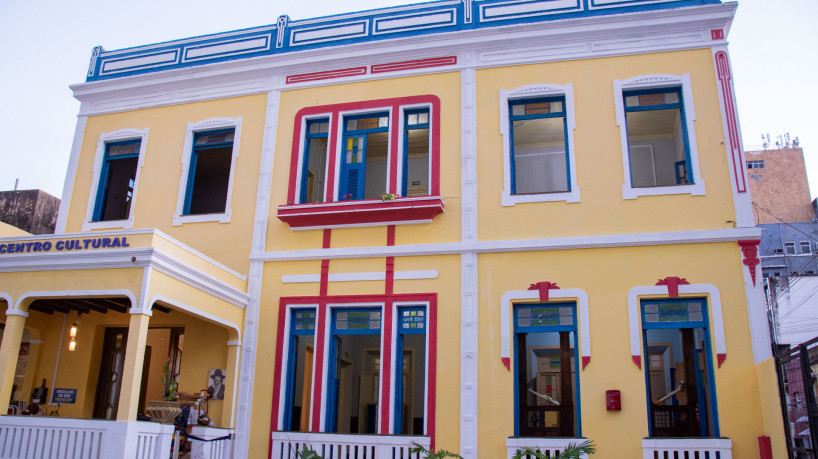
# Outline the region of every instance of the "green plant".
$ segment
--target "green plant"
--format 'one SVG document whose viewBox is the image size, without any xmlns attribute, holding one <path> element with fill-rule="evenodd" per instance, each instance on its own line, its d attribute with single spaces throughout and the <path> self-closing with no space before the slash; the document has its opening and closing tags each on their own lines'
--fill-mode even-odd
<svg viewBox="0 0 818 459">
<path fill-rule="evenodd" d="M 454 458 L 463 459 L 462 456 L 449 452 L 445 450 L 439 450 L 436 452 L 431 451 L 420 445 L 416 443 L 412 443 L 415 447 L 410 450 L 410 453 L 419 453 L 424 454 L 424 457 L 428 459 L 433 459 Z"/>
<path fill-rule="evenodd" d="M 395 200 L 396 199 L 396 195 L 391 193 L 384 193 L 380 196 L 383 201 L 391 200 Z"/>
<path fill-rule="evenodd" d="M 323 459 L 317 452 L 309 447 L 305 443 L 302 450 L 296 452 L 296 459 Z"/>
<path fill-rule="evenodd" d="M 173 380 L 168 381 L 168 376 L 169 366 L 167 362 L 163 367 L 162 388 L 162 399 L 168 401 L 176 401 L 177 399 L 178 382 Z"/>
<path fill-rule="evenodd" d="M 553 458 L 540 450 L 539 448 L 535 448 L 527 447 L 518 449 L 512 457 L 514 459 L 522 459 L 528 457 L 542 459 L 578 459 L 585 455 L 589 455 L 595 453 L 595 445 L 589 440 L 587 440 L 579 444 L 569 443 L 567 447 L 559 454 Z"/>
</svg>

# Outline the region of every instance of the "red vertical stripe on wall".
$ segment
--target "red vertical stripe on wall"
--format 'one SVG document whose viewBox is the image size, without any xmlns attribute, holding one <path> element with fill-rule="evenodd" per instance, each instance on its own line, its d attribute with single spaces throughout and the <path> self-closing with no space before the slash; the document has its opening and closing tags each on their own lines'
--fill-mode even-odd
<svg viewBox="0 0 818 459">
<path fill-rule="evenodd" d="M 392 339 L 393 305 L 393 301 L 387 301 L 384 306 L 384 316 L 382 322 L 383 345 L 381 362 L 382 366 L 381 376 L 382 382 L 381 388 L 380 417 L 381 423 L 379 431 L 380 434 L 389 434 L 390 402 L 390 397 L 392 390 L 391 384 L 392 364 L 391 359 L 393 344 Z"/>
<path fill-rule="evenodd" d="M 437 295 L 435 294 L 431 299 L 429 304 L 427 332 L 429 345 L 429 356 L 427 382 L 427 391 L 428 395 L 427 406 L 426 435 L 430 436 L 430 450 L 435 451 L 435 430 L 436 408 L 436 385 L 437 341 Z"/>
<path fill-rule="evenodd" d="M 385 294 L 390 295 L 394 293 L 394 257 L 387 257 L 386 260 L 385 287 Z M 395 225 L 391 225 L 387 227 L 387 246 L 395 246 Z"/>
<path fill-rule="evenodd" d="M 758 439 L 759 449 L 760 455 L 760 459 L 773 459 L 771 443 L 771 440 L 769 436 L 759 436 Z"/>
</svg>

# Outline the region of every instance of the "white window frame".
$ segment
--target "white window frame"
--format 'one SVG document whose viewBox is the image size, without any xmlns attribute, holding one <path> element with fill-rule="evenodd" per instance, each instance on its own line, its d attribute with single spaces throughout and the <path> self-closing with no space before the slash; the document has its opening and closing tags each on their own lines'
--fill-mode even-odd
<svg viewBox="0 0 818 459">
<path fill-rule="evenodd" d="M 397 171 L 396 178 L 397 182 L 396 191 L 398 196 L 402 196 L 404 167 L 404 163 L 403 159 L 408 156 L 408 146 L 406 143 L 406 124 L 405 126 L 406 111 L 428 109 L 428 120 L 429 128 L 427 151 L 428 158 L 427 171 L 427 194 L 423 196 L 431 196 L 432 164 L 432 146 L 434 131 L 434 127 L 432 122 L 433 106 L 429 103 L 421 103 L 419 104 L 400 105 L 397 116 L 399 117 L 397 128 L 399 129 L 398 134 L 398 152 Z M 389 189 L 390 183 L 390 171 L 387 166 L 387 189 Z M 406 184 L 407 189 L 408 191 L 408 184 Z"/>
<path fill-rule="evenodd" d="M 784 243 L 784 254 L 787 255 L 795 255 L 799 252 L 797 252 L 797 247 L 795 241 L 788 241 Z M 791 253 L 788 249 L 788 245 L 792 247 L 792 251 Z"/>
<path fill-rule="evenodd" d="M 334 120 L 332 111 L 328 113 L 305 116 L 301 118 L 301 126 L 299 144 L 298 164 L 296 176 L 296 180 L 294 203 L 298 205 L 307 203 L 301 202 L 302 184 L 302 179 L 304 171 L 304 162 L 309 145 L 306 141 L 307 134 L 307 128 L 310 121 L 319 121 L 325 118 L 328 122 L 327 143 L 327 163 L 325 166 L 325 185 L 322 191 L 322 200 L 319 204 L 326 204 L 326 182 L 331 172 L 329 168 L 330 162 L 330 155 L 329 148 L 332 135 L 333 125 Z M 340 170 L 339 167 L 335 167 L 336 173 Z M 333 197 L 337 194 L 334 190 Z M 336 176 L 336 181 L 340 179 Z"/>
<path fill-rule="evenodd" d="M 811 242 L 808 240 L 801 240 L 799 244 L 800 254 L 805 255 L 812 255 L 813 251 Z M 804 252 L 804 250 L 805 244 L 808 250 Z"/>
<path fill-rule="evenodd" d="M 580 202 L 580 191 L 577 180 L 574 140 L 574 131 L 576 127 L 574 111 L 573 92 L 573 85 L 569 83 L 564 85 L 538 84 L 523 86 L 508 90 L 500 90 L 500 132 L 503 138 L 503 165 L 504 183 L 501 202 L 504 207 L 525 203 L 540 202 L 556 202 L 563 201 L 569 203 Z M 566 147 L 568 151 L 569 170 L 571 190 L 566 192 L 546 193 L 519 195 L 511 195 L 511 144 L 509 108 L 509 102 L 513 101 L 545 97 L 560 97 L 565 97 L 566 131 Z"/>
<path fill-rule="evenodd" d="M 99 134 L 93 168 L 93 177 L 86 211 L 86 215 L 81 228 L 83 232 L 92 230 L 121 228 L 130 229 L 134 227 L 135 208 L 140 174 L 144 159 L 149 129 L 125 129 Z M 108 142 L 109 143 L 140 139 L 140 146 L 128 219 L 120 220 L 93 221 L 94 214 L 101 178 L 101 172 Z"/>
<path fill-rule="evenodd" d="M 182 169 L 178 191 L 177 204 L 173 217 L 173 226 L 179 226 L 187 223 L 210 222 L 230 223 L 232 211 L 231 206 L 232 192 L 235 170 L 239 151 L 242 117 L 240 116 L 234 119 L 221 117 L 208 119 L 193 123 L 187 123 L 187 126 L 182 156 Z M 234 128 L 234 137 L 225 207 L 224 213 L 184 215 L 184 205 L 190 170 L 190 164 L 193 147 L 193 142 L 196 133 L 229 128 Z"/>
<path fill-rule="evenodd" d="M 617 79 L 613 81 L 617 124 L 620 129 L 622 156 L 624 172 L 624 182 L 622 187 L 623 199 L 635 199 L 641 196 L 688 194 L 695 196 L 702 196 L 706 194 L 704 181 L 701 176 L 700 171 L 694 122 L 696 118 L 693 100 L 690 74 L 675 75 L 657 74 L 639 76 L 622 81 Z M 688 138 L 690 165 L 690 170 L 694 183 L 683 185 L 646 187 L 632 187 L 627 131 L 627 126 L 623 96 L 624 92 L 647 89 L 659 89 L 661 88 L 681 88 L 682 102 Z"/>
</svg>

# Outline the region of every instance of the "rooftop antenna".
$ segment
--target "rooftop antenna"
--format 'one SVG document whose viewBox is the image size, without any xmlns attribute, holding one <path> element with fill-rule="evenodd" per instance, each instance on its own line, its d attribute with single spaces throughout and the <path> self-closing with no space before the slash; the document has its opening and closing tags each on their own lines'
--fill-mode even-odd
<svg viewBox="0 0 818 459">
<path fill-rule="evenodd" d="M 17 191 L 18 189 L 19 182 L 19 178 L 18 177 L 15 181 L 14 191 Z"/>
<path fill-rule="evenodd" d="M 770 136 L 768 132 L 766 135 L 764 134 L 761 135 L 763 147 L 766 150 L 770 145 Z"/>
</svg>

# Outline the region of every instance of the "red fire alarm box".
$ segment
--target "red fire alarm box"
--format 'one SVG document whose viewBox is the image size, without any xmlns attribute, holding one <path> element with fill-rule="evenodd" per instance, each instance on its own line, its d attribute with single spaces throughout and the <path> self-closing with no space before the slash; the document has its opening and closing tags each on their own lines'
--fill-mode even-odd
<svg viewBox="0 0 818 459">
<path fill-rule="evenodd" d="M 606 393 L 606 407 L 607 411 L 621 411 L 621 394 L 619 390 L 607 390 Z"/>
</svg>

